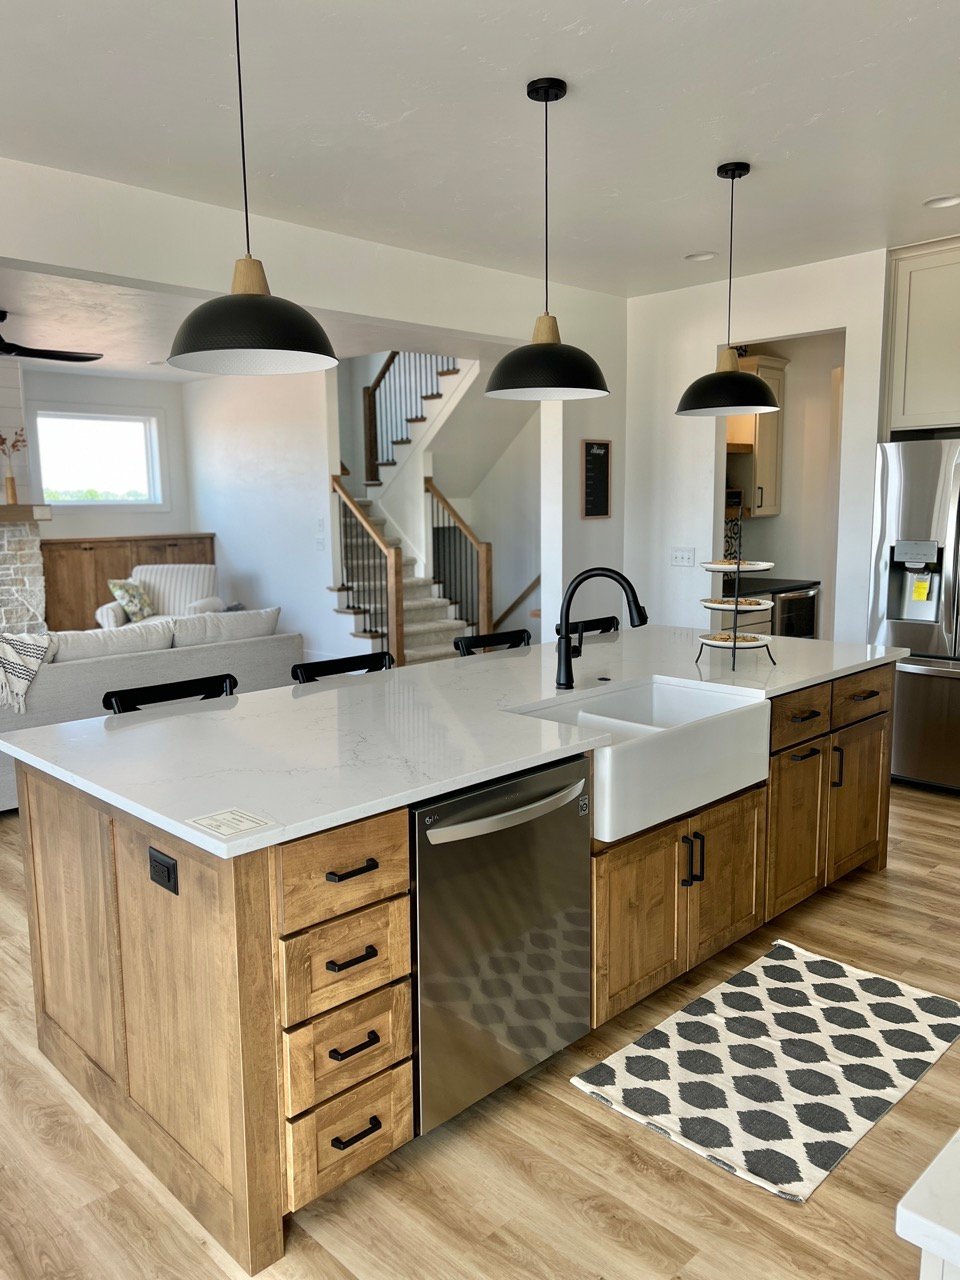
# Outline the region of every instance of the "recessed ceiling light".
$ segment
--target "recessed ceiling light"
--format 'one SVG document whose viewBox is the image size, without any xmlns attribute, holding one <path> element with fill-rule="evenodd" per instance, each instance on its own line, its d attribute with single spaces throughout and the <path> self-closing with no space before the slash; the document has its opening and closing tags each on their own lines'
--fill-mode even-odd
<svg viewBox="0 0 960 1280">
<path fill-rule="evenodd" d="M 960 194 L 952 194 L 933 197 L 927 199 L 922 202 L 924 207 L 931 208 L 945 208 L 960 205 Z"/>
<path fill-rule="evenodd" d="M 703 262 L 711 260 L 718 256 L 717 251 L 697 251 L 684 255 L 684 261 Z"/>
</svg>

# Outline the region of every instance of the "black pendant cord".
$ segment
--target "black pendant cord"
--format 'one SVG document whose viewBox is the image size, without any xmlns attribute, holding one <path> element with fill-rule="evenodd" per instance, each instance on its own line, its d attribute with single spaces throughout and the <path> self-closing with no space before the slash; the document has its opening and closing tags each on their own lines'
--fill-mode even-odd
<svg viewBox="0 0 960 1280">
<path fill-rule="evenodd" d="M 243 197 L 246 255 L 251 257 L 248 192 L 244 113 L 239 18 L 239 0 L 234 0 L 235 33 L 240 136 Z"/>
<path fill-rule="evenodd" d="M 735 178 L 730 179 L 730 206 L 729 229 L 728 262 L 728 294 L 727 317 L 727 346 L 730 347 L 731 339 L 732 295 L 733 263 L 734 233 L 734 200 Z"/>
<path fill-rule="evenodd" d="M 549 314 L 549 136 L 548 121 L 549 101 L 545 99 L 544 104 L 544 314 Z"/>
</svg>

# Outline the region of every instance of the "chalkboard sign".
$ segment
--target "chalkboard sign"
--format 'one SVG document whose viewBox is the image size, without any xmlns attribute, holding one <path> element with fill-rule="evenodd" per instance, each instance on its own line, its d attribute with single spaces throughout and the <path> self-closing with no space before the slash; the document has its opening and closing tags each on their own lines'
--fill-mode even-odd
<svg viewBox="0 0 960 1280">
<path fill-rule="evenodd" d="M 583 519 L 606 518 L 611 517 L 611 441 L 582 440 L 581 489 L 581 514 Z"/>
</svg>

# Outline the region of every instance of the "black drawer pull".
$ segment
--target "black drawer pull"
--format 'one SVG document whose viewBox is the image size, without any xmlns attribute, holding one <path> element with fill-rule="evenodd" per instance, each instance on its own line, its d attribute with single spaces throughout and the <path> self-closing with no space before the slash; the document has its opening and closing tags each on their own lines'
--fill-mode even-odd
<svg viewBox="0 0 960 1280">
<path fill-rule="evenodd" d="M 334 1137 L 329 1145 L 340 1151 L 345 1150 L 382 1129 L 382 1123 L 376 1115 L 372 1115 L 369 1119 L 368 1127 L 349 1138 Z"/>
<path fill-rule="evenodd" d="M 339 883 L 376 870 L 379 868 L 379 862 L 374 858 L 370 857 L 361 865 L 344 872 L 328 871 L 325 877 L 326 881 L 334 883 Z"/>
<path fill-rule="evenodd" d="M 691 887 L 696 881 L 694 871 L 694 843 L 691 837 L 686 835 L 681 837 L 682 843 L 687 846 L 688 860 L 688 867 L 687 876 L 681 879 L 681 887 Z"/>
<path fill-rule="evenodd" d="M 377 949 L 373 944 L 368 944 L 363 953 L 345 961 L 327 960 L 326 965 L 327 971 L 337 973 L 376 958 L 379 954 Z"/>
<path fill-rule="evenodd" d="M 329 1050 L 329 1058 L 337 1062 L 343 1061 L 359 1053 L 380 1043 L 380 1037 L 376 1031 L 371 1030 L 365 1040 L 346 1050 L 333 1049 Z"/>
<path fill-rule="evenodd" d="M 807 711 L 794 714 L 790 716 L 790 722 L 797 724 L 804 723 L 820 717 L 822 713 L 818 710 L 811 709 Z"/>
<path fill-rule="evenodd" d="M 859 703 L 865 702 L 871 700 L 880 696 L 880 691 L 875 689 L 873 690 L 866 691 L 859 693 L 852 694 L 852 701 Z"/>
<path fill-rule="evenodd" d="M 844 748 L 840 746 L 835 746 L 831 749 L 838 754 L 839 760 L 839 766 L 838 777 L 836 781 L 831 782 L 831 786 L 835 788 L 839 788 L 843 786 L 844 780 L 844 759 L 845 757 Z"/>
<path fill-rule="evenodd" d="M 813 747 L 806 751 L 801 753 L 792 753 L 790 759 L 795 762 L 801 762 L 821 754 L 819 748 Z"/>
<path fill-rule="evenodd" d="M 694 876 L 695 882 L 703 882 L 705 878 L 705 837 L 701 832 L 693 831 L 693 838 L 699 842 L 700 849 L 699 864 L 699 872 Z"/>
</svg>

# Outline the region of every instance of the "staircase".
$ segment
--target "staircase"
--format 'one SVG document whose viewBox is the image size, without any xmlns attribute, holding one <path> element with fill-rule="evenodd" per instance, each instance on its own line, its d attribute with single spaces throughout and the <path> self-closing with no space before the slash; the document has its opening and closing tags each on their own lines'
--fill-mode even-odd
<svg viewBox="0 0 960 1280">
<path fill-rule="evenodd" d="M 491 559 L 489 543 L 481 543 L 424 471 L 431 438 L 477 371 L 471 366 L 462 373 L 452 358 L 405 352 L 391 352 L 371 386 L 364 389 L 365 498 L 352 497 L 339 476 L 333 478 L 333 489 L 339 499 L 339 586 L 336 612 L 352 620 L 351 640 L 365 647 L 390 650 L 399 665 L 431 661 L 454 656 L 453 641 L 457 636 L 490 629 Z M 449 384 L 452 391 L 444 411 L 442 386 Z"/>
<path fill-rule="evenodd" d="M 388 545 L 401 548 L 403 555 L 402 602 L 404 663 L 410 665 L 454 656 L 453 639 L 473 629 L 458 615 L 455 604 L 444 593 L 444 584 L 430 578 L 417 575 L 417 560 L 403 546 L 402 541 L 388 526 L 386 518 L 379 513 L 373 500 L 359 500 L 357 505 L 366 512 L 369 524 L 381 534 Z M 389 635 L 388 608 L 383 602 L 375 602 L 366 612 L 366 625 L 379 638 Z M 345 574 L 355 582 L 365 569 L 363 558 L 348 557 L 345 562 Z"/>
</svg>

